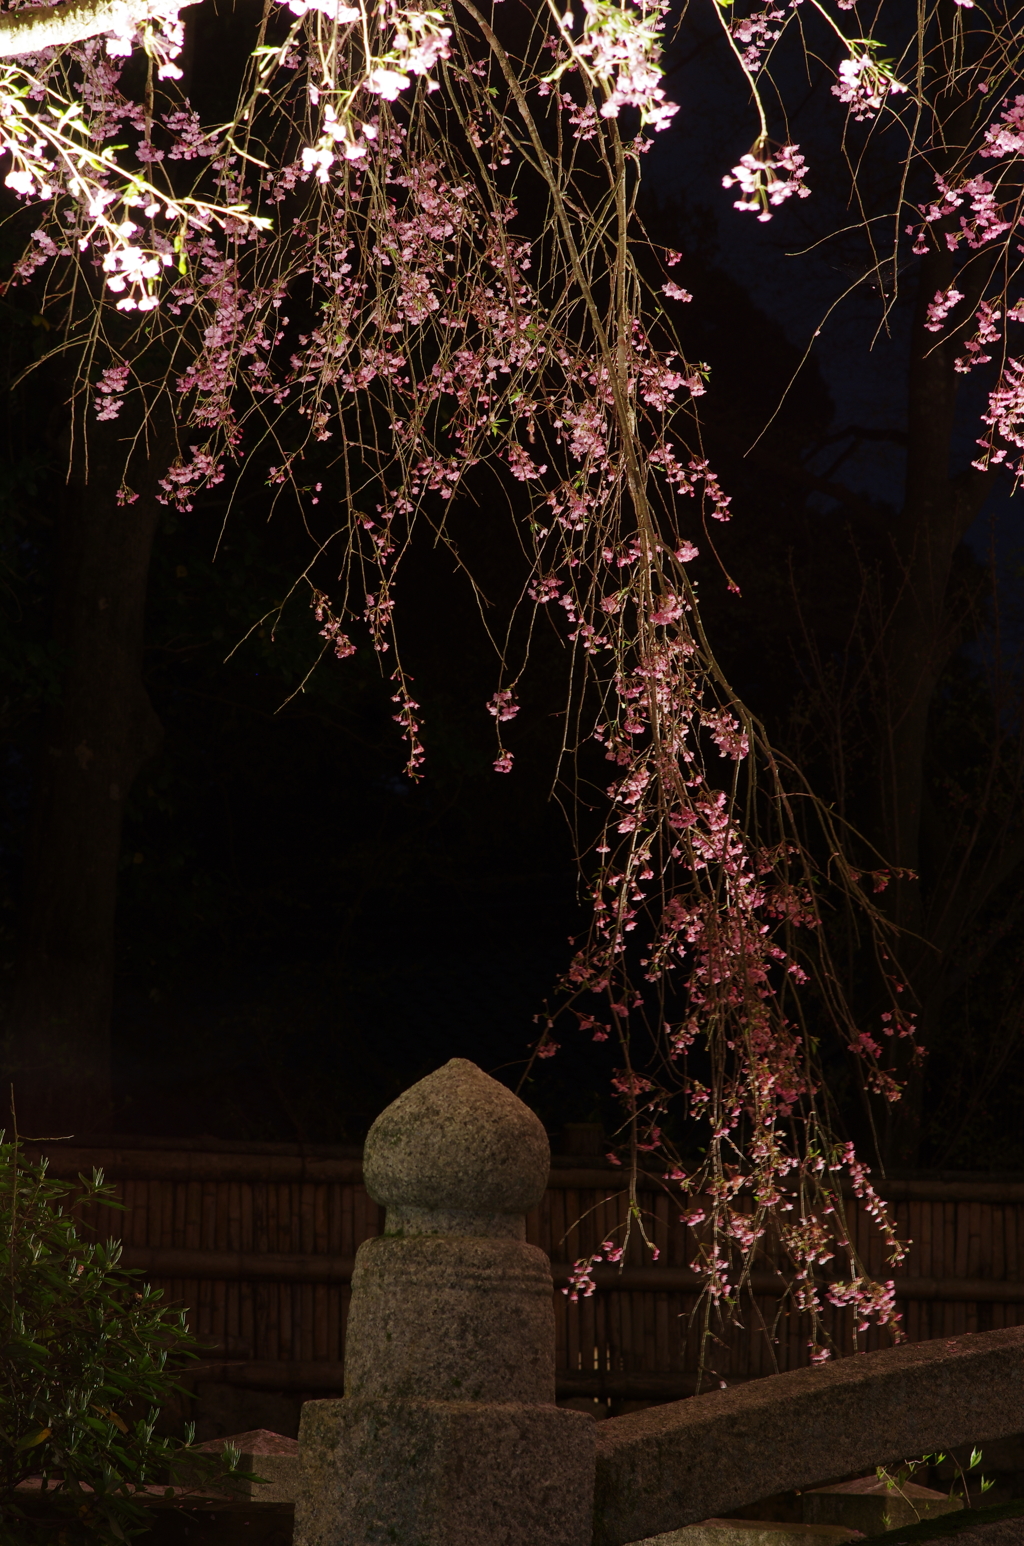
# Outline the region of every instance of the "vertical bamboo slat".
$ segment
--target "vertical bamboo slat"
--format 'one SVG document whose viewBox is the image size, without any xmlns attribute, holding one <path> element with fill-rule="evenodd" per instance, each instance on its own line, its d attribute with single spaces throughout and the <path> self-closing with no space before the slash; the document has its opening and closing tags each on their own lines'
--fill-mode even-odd
<svg viewBox="0 0 1024 1546">
<path fill-rule="evenodd" d="M 972 1278 L 988 1274 L 986 1270 L 983 1274 L 982 1210 L 980 1203 L 972 1202 L 966 1208 L 968 1224 L 968 1238 L 966 1259 L 965 1276 Z M 984 1265 L 987 1270 L 989 1263 L 986 1259 Z M 986 1209 L 986 1214 L 990 1211 Z"/>
<path fill-rule="evenodd" d="M 1021 1276 L 1018 1237 L 1018 1227 L 1021 1216 L 1021 1209 L 1014 1207 L 1007 1207 L 1005 1214 L 1005 1278 L 1020 1281 Z M 1021 1306 L 1007 1306 L 1008 1314 L 1006 1324 L 1021 1324 Z"/>
</svg>

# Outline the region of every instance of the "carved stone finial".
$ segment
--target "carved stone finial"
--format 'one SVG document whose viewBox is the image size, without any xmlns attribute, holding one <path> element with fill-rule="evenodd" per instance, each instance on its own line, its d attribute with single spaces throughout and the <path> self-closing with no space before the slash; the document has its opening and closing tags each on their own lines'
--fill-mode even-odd
<svg viewBox="0 0 1024 1546">
<path fill-rule="evenodd" d="M 539 1202 L 546 1187 L 550 1158 L 547 1136 L 538 1118 L 510 1091 L 468 1061 L 456 1058 L 403 1093 L 375 1120 L 364 1149 L 364 1175 L 370 1195 L 388 1206 L 384 1234 L 361 1245 L 357 1254 L 345 1348 L 345 1395 L 452 1400 L 550 1402 L 554 1399 L 554 1322 L 550 1266 L 543 1252 L 525 1241 L 525 1211 Z"/>
<path fill-rule="evenodd" d="M 550 1162 L 548 1139 L 539 1119 L 511 1092 L 468 1060 L 455 1058 L 399 1096 L 373 1123 L 364 1149 L 364 1178 L 370 1196 L 387 1208 L 386 1235 L 421 1233 L 525 1236 L 524 1214 L 540 1202 L 546 1186 Z"/>
<path fill-rule="evenodd" d="M 376 1119 L 364 1149 L 364 1177 L 371 1196 L 388 1207 L 384 1234 L 361 1243 L 356 1258 L 345 1339 L 345 1398 L 304 1405 L 300 1435 L 304 1478 L 296 1513 L 295 1546 L 481 1546 L 590 1546 L 595 1443 L 591 1418 L 555 1407 L 555 1323 L 550 1265 L 543 1251 L 525 1240 L 525 1214 L 544 1196 L 550 1159 L 546 1134 L 537 1117 L 512 1093 L 467 1060 L 455 1059 L 405 1092 Z"/>
</svg>

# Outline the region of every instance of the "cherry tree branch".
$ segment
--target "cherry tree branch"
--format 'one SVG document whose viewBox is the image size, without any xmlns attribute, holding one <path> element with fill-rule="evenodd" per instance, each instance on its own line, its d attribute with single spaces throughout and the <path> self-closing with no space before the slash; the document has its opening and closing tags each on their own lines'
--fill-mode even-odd
<svg viewBox="0 0 1024 1546">
<path fill-rule="evenodd" d="M 81 41 L 113 31 L 125 33 L 154 14 L 153 0 L 65 0 L 55 6 L 37 5 L 0 13 L 0 58 L 36 53 L 44 49 Z M 194 4 L 197 0 L 181 0 L 181 6 Z"/>
</svg>

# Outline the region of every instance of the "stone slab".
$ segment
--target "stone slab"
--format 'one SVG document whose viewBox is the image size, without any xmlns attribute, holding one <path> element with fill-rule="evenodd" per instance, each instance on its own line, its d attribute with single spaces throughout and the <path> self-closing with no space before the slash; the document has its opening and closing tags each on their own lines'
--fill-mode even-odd
<svg viewBox="0 0 1024 1546">
<path fill-rule="evenodd" d="M 877 1536 L 893 1529 L 909 1527 L 927 1519 L 963 1510 L 963 1500 L 910 1481 L 904 1482 L 898 1489 L 873 1475 L 842 1483 L 805 1491 L 802 1496 L 803 1521 L 812 1524 L 848 1525 L 866 1536 Z"/>
<path fill-rule="evenodd" d="M 834 1477 L 969 1443 L 980 1443 L 1020 1431 L 1024 1399 L 1024 1326 L 901 1346 L 782 1374 L 616 1418 L 596 1426 L 595 1546 L 621 1546 L 721 1514 L 781 1490 L 814 1487 Z"/>
<path fill-rule="evenodd" d="M 589 1416 L 545 1405 L 470 1403 L 346 1398 L 305 1403 L 300 1428 L 301 1482 L 296 1511 L 294 1546 L 523 1546 L 591 1546 L 594 1422 Z"/>
<path fill-rule="evenodd" d="M 863 1538 L 857 1530 L 843 1527 L 780 1522 L 712 1518 L 699 1523 L 634 1542 L 628 1546 L 839 1546 L 843 1543 Z"/>
<path fill-rule="evenodd" d="M 217 1491 L 233 1498 L 266 1503 L 295 1503 L 299 1484 L 299 1457 L 297 1440 L 267 1430 L 259 1429 L 208 1441 L 195 1447 L 201 1453 L 220 1454 L 228 1444 L 240 1452 L 239 1468 L 263 1478 L 260 1482 L 237 1481 L 218 1486 Z"/>
<path fill-rule="evenodd" d="M 1015 1518 L 966 1527 L 952 1536 L 941 1537 L 941 1546 L 947 1546 L 954 1541 L 957 1546 L 1024 1546 L 1024 1518 Z"/>
<path fill-rule="evenodd" d="M 1018 1501 L 1016 1514 L 984 1520 L 976 1516 L 987 1511 L 967 1511 L 964 1524 L 945 1530 L 941 1536 L 929 1536 L 929 1524 L 913 1527 L 908 1531 L 892 1531 L 883 1539 L 892 1546 L 1024 1546 L 1024 1514 Z"/>
</svg>

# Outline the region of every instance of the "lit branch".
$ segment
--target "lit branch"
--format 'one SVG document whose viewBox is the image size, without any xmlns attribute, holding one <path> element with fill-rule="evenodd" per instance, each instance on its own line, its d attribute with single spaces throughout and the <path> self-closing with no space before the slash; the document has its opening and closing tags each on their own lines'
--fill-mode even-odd
<svg viewBox="0 0 1024 1546">
<path fill-rule="evenodd" d="M 64 0 L 64 3 L 50 7 L 41 5 L 0 13 L 0 58 L 36 53 L 44 49 L 81 41 L 110 32 L 128 33 L 155 13 L 154 0 Z M 182 5 L 195 4 L 197 0 L 182 0 Z"/>
</svg>

